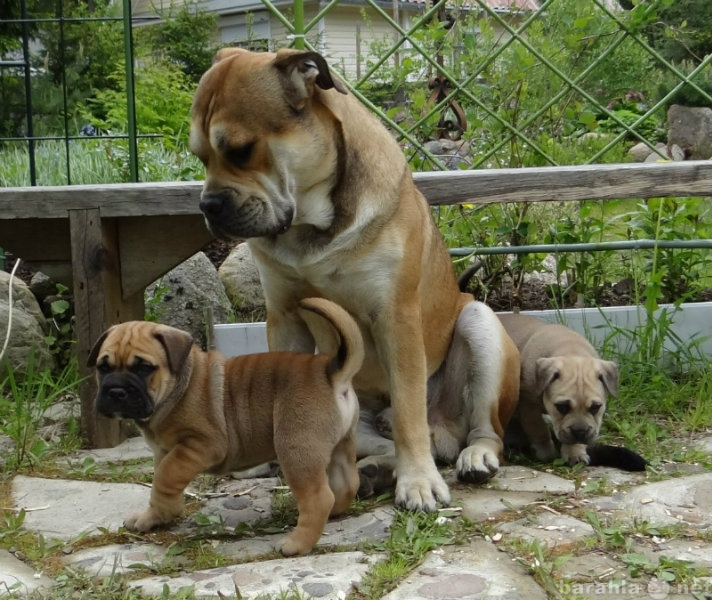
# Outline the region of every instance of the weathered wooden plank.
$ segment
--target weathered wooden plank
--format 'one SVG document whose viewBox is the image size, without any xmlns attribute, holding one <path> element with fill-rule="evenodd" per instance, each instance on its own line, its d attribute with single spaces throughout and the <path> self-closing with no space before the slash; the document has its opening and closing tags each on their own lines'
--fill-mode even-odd
<svg viewBox="0 0 712 600">
<path fill-rule="evenodd" d="M 578 201 L 590 199 L 617 199 L 712 195 L 712 161 L 687 161 L 672 163 L 637 163 L 625 164 L 461 171 L 449 171 L 414 174 L 417 184 L 431 204 L 436 204 L 562 201 Z"/>
<path fill-rule="evenodd" d="M 104 283 L 103 276 L 107 271 L 110 276 L 111 270 L 106 271 L 100 216 L 98 208 L 88 210 L 73 210 L 69 212 L 70 232 L 72 240 L 72 259 L 74 278 L 75 324 L 76 347 L 79 374 L 84 378 L 79 387 L 81 403 L 81 426 L 83 434 L 91 447 L 112 447 L 122 441 L 121 428 L 118 422 L 99 415 L 95 409 L 94 399 L 96 392 L 96 383 L 92 371 L 86 364 L 91 347 L 106 327 Z"/>
<path fill-rule="evenodd" d="M 210 241 L 213 237 L 205 225 L 202 215 L 174 215 L 159 217 L 131 217 L 118 219 L 122 289 L 124 297 L 139 293 L 143 294 L 145 287 L 197 252 Z"/>
<path fill-rule="evenodd" d="M 414 174 L 416 182 L 431 204 L 482 203 L 531 201 L 577 201 L 589 199 L 642 198 L 696 195 L 712 196 L 712 161 L 684 161 L 665 163 L 634 163 L 626 164 L 431 172 Z M 0 219 L 67 218 L 68 210 L 99 208 L 103 218 L 160 215 L 197 215 L 202 182 L 150 183 L 26 188 L 0 188 Z"/>
</svg>

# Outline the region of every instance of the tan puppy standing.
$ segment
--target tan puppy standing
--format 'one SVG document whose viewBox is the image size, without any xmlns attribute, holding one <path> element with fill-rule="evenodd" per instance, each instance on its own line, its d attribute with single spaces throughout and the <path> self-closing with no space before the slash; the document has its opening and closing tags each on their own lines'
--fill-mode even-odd
<svg viewBox="0 0 712 600">
<path fill-rule="evenodd" d="M 600 359 L 596 351 L 584 337 L 563 325 L 550 324 L 531 316 L 516 314 L 500 314 L 499 318 L 520 351 L 521 373 L 520 393 L 516 416 L 539 460 L 549 461 L 557 455 L 548 425 L 541 414 L 546 413 L 551 421 L 556 438 L 561 442 L 561 457 L 570 465 L 580 462 L 588 464 L 590 460 L 587 449 L 598 437 L 608 395 L 617 395 L 618 371 L 615 363 Z"/>
<path fill-rule="evenodd" d="M 269 349 L 313 352 L 314 336 L 296 310 L 299 300 L 307 296 L 323 296 L 341 305 L 355 317 L 365 341 L 366 359 L 354 382 L 362 405 L 376 411 L 392 405 L 394 449 L 379 463 L 387 468 L 396 460 L 396 503 L 411 509 L 435 510 L 437 500 L 448 503 L 449 491 L 432 458 L 425 397 L 438 417 L 438 430 L 454 435 L 447 450 L 462 480 L 482 481 L 498 470 L 504 428 L 518 395 L 518 356 L 493 312 L 458 290 L 451 260 L 433 221 L 428 203 L 416 188 L 403 153 L 389 132 L 332 76 L 324 59 L 317 53 L 283 50 L 276 53 L 255 53 L 233 48 L 220 51 L 211 69 L 202 78 L 195 95 L 191 117 L 191 149 L 207 167 L 200 205 L 209 228 L 218 238 L 247 239 L 260 274 L 266 300 Z M 457 407 L 471 407 L 466 418 Z M 368 454 L 373 448 L 361 447 L 358 454 Z"/>
<path fill-rule="evenodd" d="M 182 513 L 184 488 L 201 472 L 220 474 L 253 466 L 276 458 L 295 498 L 299 514 L 296 528 L 278 547 L 285 556 L 308 553 L 320 537 L 328 517 L 345 511 L 355 496 L 359 482 L 356 466 L 356 427 L 358 419 L 358 400 L 350 382 L 361 366 L 365 352 L 357 325 L 343 309 L 324 299 L 312 298 L 300 302 L 301 310 L 316 314 L 330 323 L 338 337 L 336 354 L 276 353 L 254 354 L 227 359 L 217 351 L 203 352 L 185 331 L 154 323 L 133 321 L 113 326 L 100 337 L 89 356 L 89 366 L 96 366 L 99 389 L 96 401 L 97 409 L 104 416 L 135 420 L 155 454 L 155 470 L 149 508 L 126 518 L 125 527 L 144 532 L 175 519 Z"/>
</svg>

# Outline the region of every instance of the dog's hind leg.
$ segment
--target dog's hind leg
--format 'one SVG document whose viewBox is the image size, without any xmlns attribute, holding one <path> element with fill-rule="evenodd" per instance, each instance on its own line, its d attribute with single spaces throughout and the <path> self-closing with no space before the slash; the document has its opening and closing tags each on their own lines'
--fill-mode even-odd
<svg viewBox="0 0 712 600">
<path fill-rule="evenodd" d="M 278 544 L 277 549 L 285 556 L 303 555 L 308 553 L 320 539 L 329 516 L 335 503 L 335 497 L 329 485 L 325 468 L 319 468 L 316 464 L 313 469 L 299 469 L 298 475 L 283 466 L 285 478 L 295 498 L 298 511 L 298 518 L 296 527 L 287 537 Z"/>
<path fill-rule="evenodd" d="M 327 469 L 329 485 L 334 495 L 335 499 L 331 512 L 331 516 L 337 515 L 346 511 L 355 497 L 360 484 L 358 470 L 356 466 L 356 445 L 355 434 L 351 433 L 341 440 L 332 453 L 331 461 Z"/>
<path fill-rule="evenodd" d="M 439 381 L 430 389 L 429 416 L 432 437 L 436 457 L 446 461 L 452 461 L 454 445 L 459 440 L 461 450 L 456 462 L 457 475 L 460 480 L 478 483 L 485 481 L 497 472 L 502 457 L 504 428 L 516 406 L 519 390 L 519 357 L 516 347 L 506 334 L 493 311 L 480 302 L 471 301 L 464 306 L 457 320 L 451 346 L 445 363 L 438 374 Z"/>
</svg>

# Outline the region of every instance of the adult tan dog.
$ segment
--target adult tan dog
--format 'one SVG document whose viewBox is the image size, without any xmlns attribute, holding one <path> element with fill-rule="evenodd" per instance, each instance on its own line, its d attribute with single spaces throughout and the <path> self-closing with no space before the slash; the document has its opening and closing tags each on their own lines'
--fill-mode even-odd
<svg viewBox="0 0 712 600">
<path fill-rule="evenodd" d="M 521 371 L 520 394 L 516 417 L 538 459 L 549 461 L 557 455 L 548 424 L 541 415 L 548 415 L 555 435 L 561 444 L 561 456 L 570 466 L 578 462 L 589 464 L 590 460 L 587 449 L 598 437 L 608 395 L 617 395 L 618 369 L 614 362 L 600 359 L 595 349 L 583 336 L 562 325 L 547 323 L 535 317 L 518 314 L 500 314 L 499 318 L 520 351 Z"/>
<path fill-rule="evenodd" d="M 102 335 L 91 352 L 88 365 L 96 366 L 99 388 L 96 400 L 97 410 L 104 416 L 135 420 L 154 452 L 155 470 L 149 508 L 125 519 L 126 528 L 145 532 L 182 514 L 184 489 L 201 471 L 218 474 L 249 467 L 276 458 L 295 497 L 299 514 L 296 528 L 278 547 L 286 556 L 308 553 L 320 537 L 328 517 L 344 511 L 353 500 L 359 483 L 356 461 L 356 427 L 358 419 L 358 401 L 351 381 L 362 365 L 364 350 L 357 324 L 343 309 L 324 299 L 313 298 L 301 301 L 300 308 L 325 318 L 338 332 L 338 350 L 335 356 L 300 353 L 262 353 L 227 359 L 217 351 L 203 352 L 188 333 L 175 328 L 148 322 L 132 321 L 113 326 Z"/>
<path fill-rule="evenodd" d="M 468 445 L 456 457 L 459 477 L 480 482 L 498 469 L 504 426 L 517 400 L 517 353 L 491 310 L 459 292 L 450 259 L 424 199 L 415 186 L 402 151 L 388 131 L 331 74 L 325 61 L 318 53 L 282 50 L 276 53 L 255 53 L 233 48 L 220 51 L 198 86 L 192 108 L 190 146 L 207 168 L 200 206 L 210 230 L 221 239 L 247 239 L 261 277 L 267 305 L 268 344 L 271 350 L 313 351 L 314 337 L 296 311 L 300 299 L 308 295 L 329 298 L 347 309 L 359 324 L 367 350 L 364 366 L 353 382 L 363 406 L 379 409 L 392 404 L 397 465 L 396 503 L 410 509 L 435 510 L 437 500 L 448 503 L 450 493 L 432 458 L 426 412 L 426 393 L 436 410 Z M 472 419 L 464 424 L 461 412 L 453 414 L 444 390 L 472 408 Z"/>
</svg>

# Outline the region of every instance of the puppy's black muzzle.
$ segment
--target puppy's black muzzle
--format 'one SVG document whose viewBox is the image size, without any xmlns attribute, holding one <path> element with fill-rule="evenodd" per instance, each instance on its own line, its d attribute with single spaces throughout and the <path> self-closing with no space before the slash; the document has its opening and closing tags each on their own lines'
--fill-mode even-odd
<svg viewBox="0 0 712 600">
<path fill-rule="evenodd" d="M 110 418 L 133 419 L 141 420 L 149 418 L 153 414 L 154 408 L 154 403 L 148 393 L 144 380 L 132 373 L 121 372 L 123 373 L 109 373 L 102 378 L 96 400 L 96 408 L 99 413 Z"/>
</svg>

